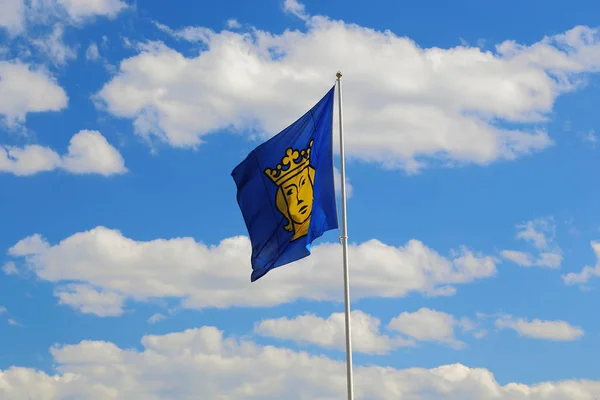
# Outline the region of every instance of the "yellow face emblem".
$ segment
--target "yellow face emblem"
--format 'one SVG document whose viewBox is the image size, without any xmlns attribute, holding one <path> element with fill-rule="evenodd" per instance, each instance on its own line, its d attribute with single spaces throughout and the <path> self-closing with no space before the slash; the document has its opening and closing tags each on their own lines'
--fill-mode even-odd
<svg viewBox="0 0 600 400">
<path fill-rule="evenodd" d="M 289 231 L 294 233 L 292 240 L 295 240 L 308 234 L 313 202 L 313 189 L 315 174 L 314 168 L 309 164 L 310 158 L 310 154 L 311 140 L 308 149 L 300 151 L 289 148 L 286 150 L 286 154 L 282 159 L 281 164 L 277 165 L 276 169 L 266 169 L 265 172 L 273 181 L 278 187 L 276 194 L 275 203 L 278 209 L 284 216 L 287 222 L 284 228 Z M 289 168 L 283 169 L 284 166 Z"/>
</svg>

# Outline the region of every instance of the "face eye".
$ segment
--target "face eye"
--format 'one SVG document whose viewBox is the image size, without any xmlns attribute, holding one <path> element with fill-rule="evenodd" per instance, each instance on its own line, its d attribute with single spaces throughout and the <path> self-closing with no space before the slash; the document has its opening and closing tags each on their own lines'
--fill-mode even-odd
<svg viewBox="0 0 600 400">
<path fill-rule="evenodd" d="M 293 190 L 291 189 L 289 189 L 286 194 L 286 195 L 291 196 L 293 194 Z"/>
</svg>

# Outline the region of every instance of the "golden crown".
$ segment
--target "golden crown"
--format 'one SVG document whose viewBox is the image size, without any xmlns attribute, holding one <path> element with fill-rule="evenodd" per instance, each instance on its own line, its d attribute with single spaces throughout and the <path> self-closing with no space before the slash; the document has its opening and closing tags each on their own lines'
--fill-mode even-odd
<svg viewBox="0 0 600 400">
<path fill-rule="evenodd" d="M 294 176 L 297 171 L 300 171 L 310 164 L 310 151 L 313 143 L 312 139 L 309 143 L 308 148 L 301 150 L 297 150 L 289 147 L 286 151 L 286 155 L 281 159 L 281 163 L 277 165 L 275 169 L 265 168 L 265 174 L 271 178 L 277 186 L 286 181 L 289 177 Z"/>
</svg>

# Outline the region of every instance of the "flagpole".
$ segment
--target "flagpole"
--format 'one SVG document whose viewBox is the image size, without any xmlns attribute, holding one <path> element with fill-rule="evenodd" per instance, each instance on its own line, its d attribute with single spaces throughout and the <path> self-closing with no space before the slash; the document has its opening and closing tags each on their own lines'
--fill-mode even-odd
<svg viewBox="0 0 600 400">
<path fill-rule="evenodd" d="M 346 193 L 345 170 L 345 155 L 343 129 L 342 94 L 341 87 L 341 80 L 342 74 L 338 71 L 336 75 L 336 79 L 338 98 L 339 124 L 340 156 L 341 192 L 342 226 L 342 234 L 340 238 L 343 251 L 344 290 L 345 300 L 345 318 L 346 350 L 347 390 L 348 400 L 354 400 L 353 387 L 352 356 L 350 309 L 349 278 L 348 257 L 347 215 L 346 214 Z"/>
</svg>

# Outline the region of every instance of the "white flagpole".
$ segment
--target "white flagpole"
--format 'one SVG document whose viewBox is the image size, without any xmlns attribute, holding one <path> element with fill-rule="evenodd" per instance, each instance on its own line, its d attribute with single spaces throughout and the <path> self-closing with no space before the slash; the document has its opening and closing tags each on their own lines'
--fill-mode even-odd
<svg viewBox="0 0 600 400">
<path fill-rule="evenodd" d="M 341 192 L 342 214 L 342 235 L 340 238 L 343 250 L 343 265 L 344 277 L 345 311 L 346 350 L 347 390 L 348 400 L 354 400 L 353 387 L 352 356 L 350 310 L 349 277 L 348 264 L 348 244 L 347 227 L 346 204 L 345 167 L 345 157 L 343 127 L 342 99 L 341 86 L 341 80 L 342 74 L 338 71 L 336 75 L 337 79 L 338 106 L 339 116 L 340 156 Z"/>
</svg>

